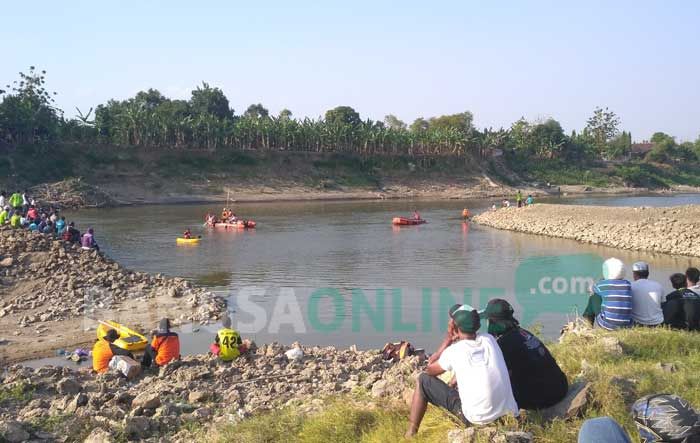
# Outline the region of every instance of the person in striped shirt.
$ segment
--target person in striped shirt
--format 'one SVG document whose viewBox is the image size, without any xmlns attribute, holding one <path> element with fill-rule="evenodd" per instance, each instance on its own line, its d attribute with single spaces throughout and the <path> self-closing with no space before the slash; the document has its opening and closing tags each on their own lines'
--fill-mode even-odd
<svg viewBox="0 0 700 443">
<path fill-rule="evenodd" d="M 617 329 L 621 327 L 628 327 L 632 325 L 632 306 L 631 283 L 624 278 L 625 271 L 623 262 L 615 258 L 610 258 L 603 263 L 603 274 L 604 278 L 592 286 L 588 304 L 582 316 L 592 324 L 610 330 Z"/>
</svg>

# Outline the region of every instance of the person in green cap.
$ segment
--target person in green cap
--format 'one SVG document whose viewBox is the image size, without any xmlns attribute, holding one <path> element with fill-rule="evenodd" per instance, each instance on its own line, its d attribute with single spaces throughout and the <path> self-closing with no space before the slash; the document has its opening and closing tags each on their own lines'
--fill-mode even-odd
<svg viewBox="0 0 700 443">
<path fill-rule="evenodd" d="M 568 382 L 566 377 L 551 354 L 546 347 L 535 335 L 519 326 L 519 322 L 513 317 L 514 311 L 512 307 L 505 299 L 492 299 L 480 314 L 481 318 L 488 319 L 488 333 L 496 337 L 499 346 L 503 354 L 509 373 L 514 396 L 521 409 L 542 409 L 552 406 L 562 400 L 568 392 Z"/>
<path fill-rule="evenodd" d="M 505 415 L 517 416 L 519 409 L 513 395 L 507 370 L 503 356 L 495 339 L 488 334 L 479 334 L 480 322 L 479 313 L 467 305 L 455 305 L 450 311 L 447 334 L 443 343 L 450 343 L 441 347 L 438 357 L 431 359 L 425 371 L 419 375 L 413 395 L 406 438 L 410 438 L 417 433 L 429 403 L 448 410 L 464 423 L 488 424 Z M 437 377 L 447 371 L 453 371 L 456 382 L 456 388 L 445 383 Z"/>
</svg>

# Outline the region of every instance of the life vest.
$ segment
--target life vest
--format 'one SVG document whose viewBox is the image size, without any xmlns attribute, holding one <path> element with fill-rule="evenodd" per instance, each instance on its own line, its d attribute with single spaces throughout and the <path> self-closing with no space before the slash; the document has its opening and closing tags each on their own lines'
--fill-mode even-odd
<svg viewBox="0 0 700 443">
<path fill-rule="evenodd" d="M 109 368 L 109 363 L 114 355 L 109 342 L 103 339 L 98 339 L 95 344 L 92 351 L 93 363 L 93 368 L 96 372 L 101 373 L 107 372 Z"/>
<path fill-rule="evenodd" d="M 242 343 L 239 333 L 233 329 L 223 328 L 218 331 L 217 335 L 219 340 L 219 357 L 224 361 L 230 361 L 236 358 L 240 355 L 239 347 Z"/>
<path fill-rule="evenodd" d="M 163 335 L 156 335 L 152 341 L 151 346 L 156 353 L 155 361 L 158 366 L 162 366 L 172 361 L 180 358 L 180 346 L 178 334 L 170 332 L 170 333 Z"/>
</svg>

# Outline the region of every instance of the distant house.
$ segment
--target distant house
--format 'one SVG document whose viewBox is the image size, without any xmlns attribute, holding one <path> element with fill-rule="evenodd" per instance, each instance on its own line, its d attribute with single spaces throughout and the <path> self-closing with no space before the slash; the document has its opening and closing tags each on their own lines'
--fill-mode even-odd
<svg viewBox="0 0 700 443">
<path fill-rule="evenodd" d="M 629 155 L 630 159 L 641 159 L 645 157 L 647 153 L 653 149 L 654 145 L 652 142 L 645 141 L 641 143 L 633 143 L 630 147 L 630 151 Z"/>
</svg>

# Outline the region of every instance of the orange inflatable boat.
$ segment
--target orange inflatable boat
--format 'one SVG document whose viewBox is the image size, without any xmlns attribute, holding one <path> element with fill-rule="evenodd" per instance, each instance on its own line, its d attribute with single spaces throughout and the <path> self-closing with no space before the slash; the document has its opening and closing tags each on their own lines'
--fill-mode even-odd
<svg viewBox="0 0 700 443">
<path fill-rule="evenodd" d="M 418 219 L 402 217 L 394 217 L 392 221 L 393 226 L 394 225 L 418 225 L 427 223 L 427 221 L 423 219 Z"/>
</svg>

